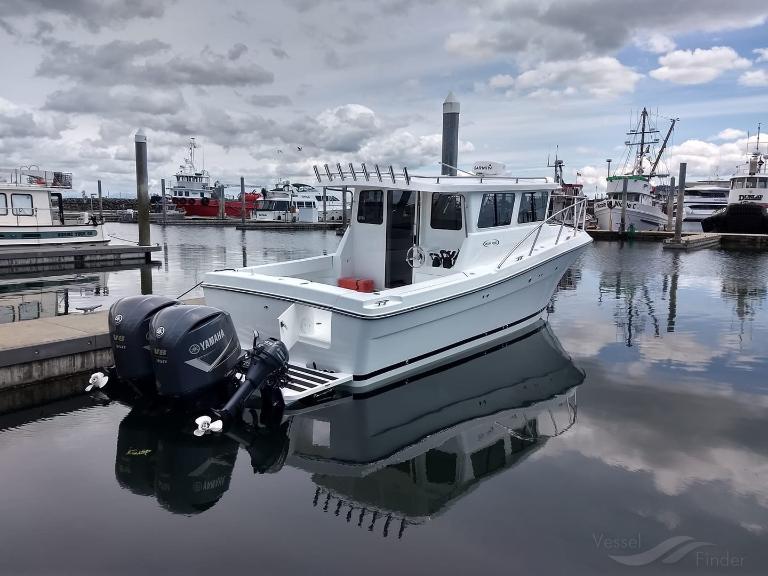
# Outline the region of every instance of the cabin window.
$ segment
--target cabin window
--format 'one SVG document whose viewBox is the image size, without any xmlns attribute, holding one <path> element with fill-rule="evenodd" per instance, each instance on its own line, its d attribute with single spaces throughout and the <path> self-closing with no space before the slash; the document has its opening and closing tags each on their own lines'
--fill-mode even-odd
<svg viewBox="0 0 768 576">
<path fill-rule="evenodd" d="M 11 200 L 12 202 L 12 210 L 14 215 L 19 216 L 32 216 L 34 213 L 32 195 L 28 194 L 12 194 Z"/>
<path fill-rule="evenodd" d="M 768 185 L 768 179 L 764 178 L 760 178 L 758 182 L 758 187 L 761 188 L 766 188 Z"/>
<path fill-rule="evenodd" d="M 0 193 L 0 215 L 8 215 L 7 199 L 6 195 L 4 193 Z"/>
<path fill-rule="evenodd" d="M 540 221 L 545 219 L 545 215 L 548 197 L 548 191 L 543 190 L 539 191 L 527 192 L 522 192 L 521 203 L 518 216 L 518 223 L 524 223 Z"/>
<path fill-rule="evenodd" d="M 627 194 L 627 200 L 633 202 L 638 202 L 640 199 L 640 194 L 638 193 L 630 193 L 632 194 Z"/>
<path fill-rule="evenodd" d="M 460 195 L 456 194 L 434 193 L 432 195 L 430 225 L 432 229 L 451 230 L 462 230 L 462 199 Z"/>
<path fill-rule="evenodd" d="M 515 193 L 489 193 L 483 195 L 482 202 L 477 224 L 478 228 L 484 228 L 508 225 L 512 223 L 512 216 L 514 209 L 515 197 Z"/>
<path fill-rule="evenodd" d="M 383 220 L 383 202 L 384 196 L 382 190 L 364 190 L 360 192 L 359 197 L 357 221 L 360 223 L 373 224 L 382 224 Z"/>
<path fill-rule="evenodd" d="M 746 188 L 755 188 L 756 186 L 756 179 L 754 178 L 750 178 L 746 180 Z"/>
<path fill-rule="evenodd" d="M 189 192 L 187 189 L 184 193 L 184 196 L 187 197 L 189 196 Z"/>
</svg>

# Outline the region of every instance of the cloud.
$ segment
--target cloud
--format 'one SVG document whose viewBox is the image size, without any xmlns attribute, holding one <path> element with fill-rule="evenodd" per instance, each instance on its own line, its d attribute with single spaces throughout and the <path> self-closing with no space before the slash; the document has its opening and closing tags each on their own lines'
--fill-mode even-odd
<svg viewBox="0 0 768 576">
<path fill-rule="evenodd" d="M 743 138 L 747 136 L 747 132 L 739 129 L 727 128 L 718 133 L 716 138 L 720 140 L 724 140 L 728 141 Z"/>
<path fill-rule="evenodd" d="M 595 195 L 604 193 L 606 189 L 607 166 L 603 167 L 596 167 L 591 165 L 587 165 L 572 171 L 572 175 L 578 183 L 583 184 L 583 190 L 586 195 L 591 197 Z"/>
<path fill-rule="evenodd" d="M 635 40 L 635 44 L 640 48 L 648 52 L 661 54 L 669 52 L 676 48 L 675 42 L 669 37 L 663 34 L 657 33 L 641 33 Z"/>
<path fill-rule="evenodd" d="M 255 94 L 247 97 L 247 101 L 253 105 L 259 107 L 263 107 L 272 108 L 291 104 L 291 100 L 287 95 L 277 94 Z"/>
<path fill-rule="evenodd" d="M 754 53 L 758 55 L 756 59 L 756 62 L 768 62 L 768 48 L 758 48 L 753 50 Z"/>
<path fill-rule="evenodd" d="M 106 86 L 122 85 L 164 87 L 178 87 L 182 85 L 209 86 L 254 86 L 273 83 L 273 74 L 256 64 L 239 60 L 235 62 L 226 56 L 204 49 L 199 56 L 172 54 L 170 45 L 154 39 L 136 42 L 117 40 L 100 45 L 76 44 L 66 41 L 59 41 L 51 43 L 37 70 L 39 76 L 54 78 L 65 78 L 73 81 Z"/>
<path fill-rule="evenodd" d="M 473 9 L 470 28 L 450 33 L 445 43 L 446 50 L 464 56 L 485 58 L 490 56 L 508 54 L 519 62 L 530 64 L 542 59 L 550 61 L 591 56 L 613 55 L 626 45 L 628 39 L 639 39 L 640 44 L 655 49 L 670 45 L 671 35 L 739 29 L 763 24 L 768 17 L 768 6 L 749 0 L 733 0 L 725 4 L 720 0 L 698 0 L 694 10 L 687 3 L 664 0 L 647 0 L 643 4 L 643 18 L 632 18 L 627 16 L 637 10 L 637 4 L 631 0 L 593 0 L 589 1 L 551 0 L 544 2 L 528 2 L 521 0 L 497 0 L 491 3 L 476 2 Z"/>
<path fill-rule="evenodd" d="M 162 17 L 169 2 L 162 0 L 106 0 L 3 0 L 0 5 L 6 18 L 39 17 L 43 15 L 50 14 L 63 17 L 75 23 L 83 25 L 93 31 L 97 31 L 103 27 L 119 27 L 127 21 L 135 19 L 152 19 Z"/>
<path fill-rule="evenodd" d="M 231 60 L 235 60 L 239 59 L 242 55 L 248 51 L 248 47 L 242 43 L 237 43 L 229 49 L 227 53 L 227 57 Z"/>
<path fill-rule="evenodd" d="M 488 86 L 493 89 L 506 91 L 508 95 L 515 93 L 524 93 L 532 96 L 551 95 L 572 95 L 582 93 L 597 98 L 613 98 L 623 93 L 632 92 L 641 75 L 612 57 L 599 57 L 553 62 L 545 62 L 514 77 L 507 74 L 494 75 L 488 82 Z"/>
<path fill-rule="evenodd" d="M 673 175 L 676 171 L 678 166 L 682 161 L 687 163 L 688 180 L 712 177 L 715 173 L 726 178 L 735 171 L 736 166 L 744 162 L 747 139 L 742 137 L 719 144 L 698 139 L 689 139 L 678 145 L 670 146 L 668 153 L 667 164 L 670 168 Z M 720 133 L 728 132 L 734 129 L 727 129 Z"/>
<path fill-rule="evenodd" d="M 59 139 L 63 130 L 69 128 L 69 122 L 64 115 L 52 114 L 46 114 L 18 106 L 0 96 L 0 137 L 0 150 L 6 153 L 14 151 L 14 140 L 31 140 L 43 138 Z"/>
<path fill-rule="evenodd" d="M 44 108 L 61 112 L 87 114 L 102 114 L 123 117 L 137 112 L 150 115 L 161 115 L 176 114 L 184 111 L 188 107 L 179 89 L 165 89 L 161 90 L 144 88 L 140 89 L 124 86 L 109 88 L 101 88 L 89 86 L 77 86 L 72 88 L 53 92 L 47 97 Z"/>
<path fill-rule="evenodd" d="M 650 75 L 659 80 L 688 85 L 702 84 L 712 81 L 725 72 L 730 70 L 747 68 L 751 65 L 750 61 L 739 56 L 735 50 L 729 47 L 719 46 L 708 49 L 682 50 L 676 50 L 659 58 L 660 67 L 650 71 Z"/>
<path fill-rule="evenodd" d="M 745 71 L 739 78 L 739 84 L 750 87 L 759 87 L 768 86 L 768 72 L 764 69 L 757 70 Z"/>
</svg>

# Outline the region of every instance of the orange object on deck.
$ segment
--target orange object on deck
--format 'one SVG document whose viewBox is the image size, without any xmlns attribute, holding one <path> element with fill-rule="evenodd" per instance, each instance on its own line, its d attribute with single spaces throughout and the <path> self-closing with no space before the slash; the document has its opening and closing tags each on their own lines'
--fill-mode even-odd
<svg viewBox="0 0 768 576">
<path fill-rule="evenodd" d="M 361 292 L 370 293 L 374 291 L 374 281 L 371 279 L 348 277 L 342 277 L 337 280 L 337 285 L 344 288 Z"/>
</svg>

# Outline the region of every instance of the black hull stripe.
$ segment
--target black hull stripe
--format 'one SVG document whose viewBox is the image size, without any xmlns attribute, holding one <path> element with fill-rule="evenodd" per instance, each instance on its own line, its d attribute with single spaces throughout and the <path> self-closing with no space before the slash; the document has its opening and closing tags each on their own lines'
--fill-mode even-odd
<svg viewBox="0 0 768 576">
<path fill-rule="evenodd" d="M 429 352 L 391 365 L 366 374 L 352 376 L 354 381 L 363 381 L 393 370 L 400 368 L 442 353 L 456 347 L 461 346 L 508 329 L 533 318 L 540 314 L 547 307 L 545 306 L 536 312 L 522 319 L 465 339 Z"/>
<path fill-rule="evenodd" d="M 359 393 L 352 393 L 353 398 L 358 399 L 362 399 L 372 397 L 402 386 L 422 379 L 451 369 L 457 366 L 467 363 L 487 354 L 491 353 L 524 340 L 539 332 L 545 328 L 546 324 L 541 324 L 532 330 L 516 337 L 470 355 L 438 366 L 384 386 L 371 391 Z"/>
</svg>

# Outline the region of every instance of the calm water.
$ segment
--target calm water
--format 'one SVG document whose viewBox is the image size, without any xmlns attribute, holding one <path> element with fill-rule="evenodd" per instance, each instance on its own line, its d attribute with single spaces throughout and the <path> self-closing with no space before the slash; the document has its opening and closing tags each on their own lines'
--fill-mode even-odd
<svg viewBox="0 0 768 576">
<path fill-rule="evenodd" d="M 197 574 L 223 573 L 445 574 L 670 574 L 713 573 L 760 574 L 768 573 L 768 379 L 768 255 L 707 250 L 689 254 L 666 254 L 658 244 L 592 244 L 591 248 L 564 279 L 551 305 L 548 321 L 511 340 L 507 346 L 364 400 L 348 401 L 295 417 L 272 433 L 243 425 L 230 437 L 196 439 L 150 411 L 83 397 L 0 417 L 0 519 L 0 573 Z M 153 272 L 154 289 L 175 295 L 195 283 L 206 269 L 243 265 L 243 235 L 231 230 L 167 229 L 167 263 Z M 319 253 L 336 245 L 334 234 L 245 234 L 248 263 Z M 107 300 L 137 290 L 139 271 L 122 271 L 109 275 Z"/>
</svg>

